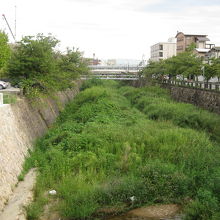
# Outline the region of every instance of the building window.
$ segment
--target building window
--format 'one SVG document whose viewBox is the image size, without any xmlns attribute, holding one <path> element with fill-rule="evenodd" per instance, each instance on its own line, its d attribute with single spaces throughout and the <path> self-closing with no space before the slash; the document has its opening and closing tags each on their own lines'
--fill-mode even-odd
<svg viewBox="0 0 220 220">
<path fill-rule="evenodd" d="M 163 52 L 159 52 L 159 57 L 163 57 Z"/>
<path fill-rule="evenodd" d="M 159 50 L 163 50 L 163 45 L 159 45 Z"/>
</svg>

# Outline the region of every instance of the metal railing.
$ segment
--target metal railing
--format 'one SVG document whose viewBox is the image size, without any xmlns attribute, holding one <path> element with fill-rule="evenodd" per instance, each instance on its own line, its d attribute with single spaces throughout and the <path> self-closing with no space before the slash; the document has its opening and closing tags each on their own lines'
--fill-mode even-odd
<svg viewBox="0 0 220 220">
<path fill-rule="evenodd" d="M 120 74 L 111 74 L 102 73 L 98 74 L 92 74 L 80 77 L 82 78 L 80 79 L 86 79 L 95 78 L 102 79 L 117 80 L 138 80 L 139 78 L 137 74 L 127 74 L 129 73 L 125 74 L 126 73 Z"/>
<path fill-rule="evenodd" d="M 186 87 L 197 88 L 201 89 L 208 90 L 220 91 L 220 82 L 214 82 L 198 81 L 193 81 L 191 80 L 187 81 L 183 80 L 185 81 L 175 80 L 163 80 L 162 83 L 164 84 L 168 84 L 178 86 Z"/>
</svg>

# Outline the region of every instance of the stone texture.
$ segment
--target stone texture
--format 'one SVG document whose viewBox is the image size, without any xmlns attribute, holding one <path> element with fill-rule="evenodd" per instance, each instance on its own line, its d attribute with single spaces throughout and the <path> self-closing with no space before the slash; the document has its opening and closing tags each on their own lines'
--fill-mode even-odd
<svg viewBox="0 0 220 220">
<path fill-rule="evenodd" d="M 29 149 L 31 149 L 34 140 L 38 137 L 42 136 L 50 125 L 54 122 L 60 111 L 65 105 L 69 101 L 79 92 L 79 86 L 81 82 L 78 82 L 77 86 L 73 90 L 68 89 L 67 91 L 58 93 L 56 101 L 50 98 L 44 99 L 39 100 L 39 103 L 35 106 L 31 105 L 26 99 L 22 99 L 11 105 L 0 105 L 0 117 L 1 121 L 0 130 L 0 211 L 3 209 L 13 191 L 14 187 L 17 183 L 17 178 L 20 173 L 22 169 L 22 166 Z"/>
<path fill-rule="evenodd" d="M 184 87 L 172 86 L 163 85 L 163 87 L 168 88 L 170 89 L 170 93 L 172 98 L 177 101 L 189 103 L 193 104 L 215 113 L 220 114 L 220 93 L 213 90 L 209 90 L 211 91 L 201 89 Z"/>
</svg>

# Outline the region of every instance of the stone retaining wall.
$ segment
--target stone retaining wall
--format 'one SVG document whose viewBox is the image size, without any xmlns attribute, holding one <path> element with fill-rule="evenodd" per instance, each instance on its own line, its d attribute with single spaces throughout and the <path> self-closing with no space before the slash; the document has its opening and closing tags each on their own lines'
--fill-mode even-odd
<svg viewBox="0 0 220 220">
<path fill-rule="evenodd" d="M 22 99 L 18 101 L 14 104 L 8 105 L 1 105 L 0 108 L 0 212 L 3 208 L 12 192 L 14 187 L 18 181 L 17 178 L 20 173 L 22 169 L 22 165 L 28 152 L 28 149 L 31 149 L 33 143 L 36 138 L 42 136 L 46 131 L 50 125 L 54 122 L 60 111 L 65 105 L 67 103 L 74 98 L 74 97 L 79 91 L 79 82 L 75 89 L 70 90 L 70 89 L 64 92 L 58 92 L 56 100 L 50 98 L 44 99 L 39 100 L 36 106 L 31 105 L 26 99 Z"/>
<path fill-rule="evenodd" d="M 220 93 L 210 90 L 206 90 L 193 88 L 183 87 L 173 86 L 167 85 L 163 85 L 163 87 L 168 88 L 170 89 L 170 93 L 172 98 L 177 101 L 189 103 L 196 105 L 212 112 L 214 112 L 220 114 Z"/>
</svg>

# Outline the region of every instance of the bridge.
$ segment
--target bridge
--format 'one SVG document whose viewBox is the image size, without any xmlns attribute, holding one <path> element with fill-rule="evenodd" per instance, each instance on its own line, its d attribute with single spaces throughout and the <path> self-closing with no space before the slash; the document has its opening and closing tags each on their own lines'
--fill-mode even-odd
<svg viewBox="0 0 220 220">
<path fill-rule="evenodd" d="M 100 66 L 90 65 L 89 67 L 91 71 L 91 72 L 96 73 L 137 73 L 141 70 L 144 68 L 141 66 L 128 66 L 130 65 L 124 66 L 118 66 L 114 65 L 110 66 Z"/>
<path fill-rule="evenodd" d="M 143 67 L 137 66 L 89 66 L 91 72 L 92 73 L 86 76 L 82 76 L 81 79 L 85 80 L 86 79 L 95 78 L 109 80 L 139 80 L 139 76 L 138 74 L 140 70 L 142 70 Z"/>
<path fill-rule="evenodd" d="M 129 73 L 131 74 L 126 74 L 120 73 L 122 74 L 115 74 L 103 73 L 97 74 L 98 73 L 94 74 L 91 74 L 82 76 L 81 79 L 85 80 L 93 78 L 101 79 L 106 80 L 130 80 L 128 81 L 135 80 L 139 80 L 139 76 L 137 74 Z"/>
</svg>

